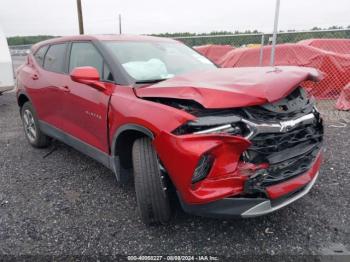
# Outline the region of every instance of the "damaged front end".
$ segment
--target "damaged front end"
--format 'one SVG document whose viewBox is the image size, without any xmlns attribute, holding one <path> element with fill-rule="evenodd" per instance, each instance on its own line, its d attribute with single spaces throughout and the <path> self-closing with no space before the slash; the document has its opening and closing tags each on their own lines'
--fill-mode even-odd
<svg viewBox="0 0 350 262">
<path fill-rule="evenodd" d="M 243 120 L 251 130 L 247 137 L 251 141 L 252 146 L 246 150 L 242 156 L 242 161 L 254 164 L 268 163 L 268 167 L 264 170 L 261 170 L 248 179 L 245 183 L 245 193 L 252 194 L 263 192 L 271 199 L 275 199 L 290 192 L 282 191 L 277 193 L 279 187 L 274 186 L 290 180 L 308 172 L 321 156 L 321 152 L 323 137 L 323 127 L 322 120 L 319 113 L 314 105 L 314 101 L 308 97 L 303 88 L 298 88 L 287 97 L 277 102 L 257 107 L 252 107 L 244 109 L 249 118 Z"/>
<path fill-rule="evenodd" d="M 194 121 L 190 121 L 179 127 L 171 133 L 162 132 L 154 142 L 161 159 L 178 191 L 181 199 L 187 204 L 205 204 L 225 198 L 242 199 L 264 199 L 277 200 L 296 192 L 311 182 L 316 175 L 320 163 L 323 134 L 322 120 L 314 105 L 313 99 L 308 96 L 302 88 L 298 88 L 286 97 L 276 102 L 263 105 L 236 109 L 205 109 L 196 103 L 189 105 L 182 101 L 166 100 L 158 101 L 186 111 L 197 117 Z"/>
</svg>

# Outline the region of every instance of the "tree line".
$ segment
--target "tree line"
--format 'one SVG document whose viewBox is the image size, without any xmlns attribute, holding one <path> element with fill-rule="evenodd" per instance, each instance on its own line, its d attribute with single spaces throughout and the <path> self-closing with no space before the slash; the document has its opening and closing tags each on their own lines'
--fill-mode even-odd
<svg viewBox="0 0 350 262">
<path fill-rule="evenodd" d="M 197 33 L 185 32 L 169 33 L 151 34 L 152 36 L 169 37 L 173 38 L 182 37 L 189 37 L 194 36 L 199 37 L 194 39 L 185 39 L 182 41 L 191 46 L 207 44 L 228 44 L 236 46 L 240 46 L 253 43 L 257 44 L 261 43 L 261 36 L 245 36 L 248 34 L 262 34 L 262 32 L 255 30 L 247 30 L 245 31 L 213 31 L 209 33 Z M 290 33 L 292 34 L 280 34 L 278 38 L 278 43 L 294 43 L 304 39 L 315 38 L 350 38 L 350 34 L 348 31 L 320 32 L 313 32 L 311 31 L 327 30 L 350 29 L 350 25 L 347 27 L 337 26 L 333 26 L 326 28 L 314 27 L 308 32 L 293 33 L 297 30 L 278 31 L 281 33 Z M 9 45 L 28 45 L 56 37 L 58 36 L 46 35 L 38 35 L 36 36 L 16 36 L 7 38 Z M 200 38 L 200 36 L 212 36 L 214 38 Z M 232 35 L 232 37 L 221 37 L 218 35 Z M 266 44 L 268 41 L 269 35 L 266 35 L 265 40 Z M 242 34 L 242 36 L 238 35 Z"/>
<path fill-rule="evenodd" d="M 42 41 L 56 37 L 57 36 L 45 35 L 39 35 L 35 36 L 20 36 L 8 37 L 7 40 L 9 45 L 29 45 L 34 44 L 38 42 Z"/>
</svg>

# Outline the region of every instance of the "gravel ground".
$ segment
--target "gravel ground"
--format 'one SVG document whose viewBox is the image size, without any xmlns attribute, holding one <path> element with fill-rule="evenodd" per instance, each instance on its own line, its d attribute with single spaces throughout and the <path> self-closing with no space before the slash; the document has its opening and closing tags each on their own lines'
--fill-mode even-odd
<svg viewBox="0 0 350 262">
<path fill-rule="evenodd" d="M 142 224 L 137 213 L 133 186 L 122 188 L 118 186 L 112 173 L 98 163 L 62 143 L 54 142 L 58 149 L 46 158 L 44 157 L 51 149 L 38 150 L 29 146 L 24 137 L 14 93 L 0 96 L 0 254 L 81 255 L 115 254 L 142 255 L 150 254 L 157 255 L 173 254 L 182 255 L 207 254 L 221 256 L 275 254 L 286 256 L 290 254 L 330 254 L 342 252 L 349 254 L 350 246 L 350 196 L 350 184 L 349 141 L 350 127 L 336 127 L 330 124 L 326 125 L 326 146 L 325 159 L 318 181 L 309 194 L 302 199 L 275 213 L 264 217 L 244 220 L 215 220 L 187 215 L 177 208 L 174 218 L 168 226 L 147 227 Z"/>
</svg>

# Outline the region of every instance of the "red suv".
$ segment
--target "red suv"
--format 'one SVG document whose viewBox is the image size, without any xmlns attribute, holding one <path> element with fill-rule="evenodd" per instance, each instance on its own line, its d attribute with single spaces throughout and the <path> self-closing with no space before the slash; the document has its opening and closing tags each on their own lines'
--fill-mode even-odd
<svg viewBox="0 0 350 262">
<path fill-rule="evenodd" d="M 322 121 L 313 101 L 299 84 L 305 81 L 317 81 L 320 77 L 318 71 L 308 68 L 288 67 L 234 68 L 219 68 L 209 60 L 183 44 L 174 40 L 144 36 L 122 36 L 105 35 L 65 37 L 42 42 L 33 46 L 25 64 L 17 72 L 18 89 L 17 96 L 26 137 L 32 146 L 41 148 L 47 146 L 52 138 L 62 141 L 102 163 L 114 172 L 118 181 L 124 183 L 133 177 L 135 184 L 137 200 L 142 220 L 147 224 L 168 221 L 171 215 L 169 195 L 176 196 L 185 211 L 197 215 L 216 217 L 253 217 L 269 213 L 287 205 L 307 194 L 317 178 L 321 160 L 323 129 Z"/>
</svg>

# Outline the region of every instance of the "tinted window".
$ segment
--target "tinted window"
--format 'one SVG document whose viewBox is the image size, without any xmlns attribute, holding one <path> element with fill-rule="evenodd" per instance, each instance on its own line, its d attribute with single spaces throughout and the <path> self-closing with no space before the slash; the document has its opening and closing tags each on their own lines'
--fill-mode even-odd
<svg viewBox="0 0 350 262">
<path fill-rule="evenodd" d="M 43 66 L 45 53 L 46 53 L 48 46 L 44 46 L 42 47 L 38 50 L 37 51 L 34 56 L 35 58 L 35 59 L 39 65 Z"/>
<path fill-rule="evenodd" d="M 102 77 L 103 79 L 103 59 L 94 46 L 90 43 L 73 43 L 72 46 L 70 58 L 69 69 L 70 73 L 76 67 L 90 66 L 95 68 L 99 71 L 101 79 Z"/>
<path fill-rule="evenodd" d="M 44 67 L 46 70 L 54 72 L 63 73 L 64 71 L 64 66 L 66 50 L 66 44 L 58 44 L 54 45 L 51 45 L 48 50 L 45 56 Z"/>
</svg>

